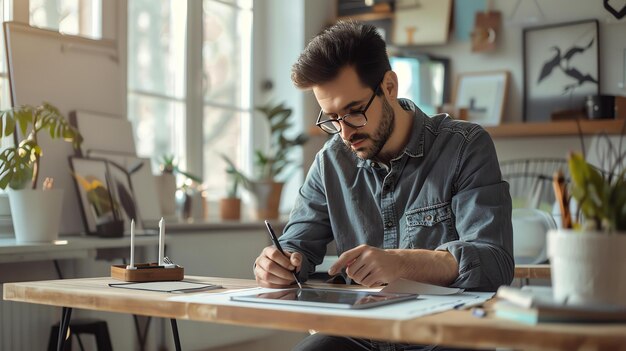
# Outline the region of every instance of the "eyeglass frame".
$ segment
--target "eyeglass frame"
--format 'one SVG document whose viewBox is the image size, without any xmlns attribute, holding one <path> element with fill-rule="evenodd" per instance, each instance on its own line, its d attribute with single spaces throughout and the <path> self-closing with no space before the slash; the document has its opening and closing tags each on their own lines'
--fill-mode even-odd
<svg viewBox="0 0 626 351">
<path fill-rule="evenodd" d="M 324 113 L 322 108 L 321 108 L 315 125 L 323 131 L 328 134 L 332 135 L 337 134 L 342 132 L 343 126 L 339 123 L 339 128 L 336 132 L 332 133 L 322 128 L 322 124 L 331 122 L 342 122 L 354 129 L 358 129 L 363 127 L 368 124 L 368 119 L 366 115 L 366 112 L 372 103 L 374 99 L 377 95 L 380 89 L 380 84 L 382 84 L 382 79 L 381 81 L 374 90 L 373 93 L 368 102 L 363 110 L 351 112 L 344 115 L 336 119 L 328 119 L 321 122 L 321 118 Z M 365 119 L 365 123 L 360 126 L 356 126 L 345 120 L 345 119 L 351 115 L 356 115 L 361 114 Z"/>
</svg>

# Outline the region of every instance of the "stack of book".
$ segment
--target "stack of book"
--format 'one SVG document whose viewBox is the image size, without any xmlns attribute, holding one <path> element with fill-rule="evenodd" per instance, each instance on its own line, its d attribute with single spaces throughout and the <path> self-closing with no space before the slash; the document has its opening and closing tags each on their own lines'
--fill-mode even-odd
<svg viewBox="0 0 626 351">
<path fill-rule="evenodd" d="M 603 323 L 626 322 L 626 308 L 621 306 L 605 305 L 571 305 L 554 300 L 551 287 L 535 286 L 525 286 L 520 288 L 501 286 L 496 293 L 498 300 L 494 305 L 495 316 L 502 318 L 533 325 L 542 322 L 575 323 Z"/>
</svg>

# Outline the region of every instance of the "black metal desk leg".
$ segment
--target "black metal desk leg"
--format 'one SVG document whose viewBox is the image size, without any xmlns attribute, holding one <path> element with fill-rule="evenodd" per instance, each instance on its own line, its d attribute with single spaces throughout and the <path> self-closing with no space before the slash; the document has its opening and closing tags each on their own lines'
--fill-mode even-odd
<svg viewBox="0 0 626 351">
<path fill-rule="evenodd" d="M 63 348 L 69 327 L 71 317 L 72 309 L 73 308 L 63 307 L 62 312 L 61 320 L 59 324 L 59 329 L 57 347 L 57 351 L 63 351 Z"/>
<path fill-rule="evenodd" d="M 176 351 L 182 351 L 179 336 L 176 319 L 170 319 L 171 323 L 174 340 L 175 346 Z"/>
</svg>

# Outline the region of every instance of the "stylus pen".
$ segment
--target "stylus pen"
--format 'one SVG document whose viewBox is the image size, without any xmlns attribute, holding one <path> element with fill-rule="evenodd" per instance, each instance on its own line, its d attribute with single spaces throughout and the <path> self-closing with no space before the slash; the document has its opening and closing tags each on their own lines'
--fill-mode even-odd
<svg viewBox="0 0 626 351">
<path fill-rule="evenodd" d="M 286 256 L 285 252 L 283 250 L 273 229 L 270 224 L 266 219 L 265 221 L 264 221 L 271 239 L 276 248 L 284 255 Z M 302 286 L 294 270 L 292 273 L 295 280 L 295 281 L 301 290 Z"/>
</svg>

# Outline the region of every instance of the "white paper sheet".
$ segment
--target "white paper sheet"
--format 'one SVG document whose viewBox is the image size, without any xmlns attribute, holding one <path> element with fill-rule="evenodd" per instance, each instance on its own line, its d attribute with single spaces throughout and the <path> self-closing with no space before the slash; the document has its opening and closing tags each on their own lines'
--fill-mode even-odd
<svg viewBox="0 0 626 351">
<path fill-rule="evenodd" d="M 267 303 L 259 303 L 235 301 L 231 301 L 229 297 L 276 291 L 280 289 L 253 288 L 249 289 L 242 289 L 221 293 L 207 293 L 173 297 L 168 300 L 193 303 L 238 306 L 274 310 L 342 316 L 357 317 L 363 317 L 394 320 L 405 320 L 462 307 L 464 308 L 481 304 L 493 297 L 494 293 L 490 292 L 465 292 L 453 295 L 420 295 L 417 300 L 397 303 L 389 305 L 360 310 L 346 310 L 329 308 L 305 307 Z"/>
<path fill-rule="evenodd" d="M 396 293 L 406 293 L 424 295 L 422 294 L 431 295 L 451 295 L 460 293 L 464 291 L 463 289 L 455 288 L 451 288 L 428 284 L 404 279 L 399 279 L 395 281 L 390 283 L 381 290 L 381 292 Z"/>
</svg>

